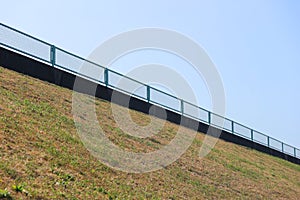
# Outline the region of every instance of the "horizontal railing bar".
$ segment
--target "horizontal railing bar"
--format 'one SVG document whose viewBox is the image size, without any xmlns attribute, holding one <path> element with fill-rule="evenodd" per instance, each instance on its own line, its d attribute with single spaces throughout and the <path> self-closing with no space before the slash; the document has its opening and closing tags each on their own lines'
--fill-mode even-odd
<svg viewBox="0 0 300 200">
<path fill-rule="evenodd" d="M 211 113 L 211 115 L 214 115 L 223 119 L 225 123 L 225 121 L 227 121 L 231 122 L 232 124 L 232 122 L 236 124 L 236 122 L 227 118 L 215 113 L 209 111 L 207 111 Z"/>
<path fill-rule="evenodd" d="M 67 51 L 58 47 L 55 47 L 55 49 L 67 54 L 76 58 L 85 61 L 83 62 L 87 62 L 103 69 L 105 69 L 105 67 L 103 67 L 103 66 L 91 61 L 86 59 L 74 54 Z"/>
<path fill-rule="evenodd" d="M 283 142 L 279 140 L 272 137 L 270 137 L 268 136 L 270 140 L 271 142 L 271 140 L 277 142 L 279 142 L 281 144 Z"/>
<path fill-rule="evenodd" d="M 116 74 L 122 77 L 126 78 L 139 84 L 143 86 L 147 87 L 148 85 L 139 81 L 127 76 L 113 70 L 107 68 L 108 71 L 112 73 Z"/>
<path fill-rule="evenodd" d="M 183 99 L 184 103 L 188 104 L 192 106 L 200 109 L 207 112 L 208 113 L 210 113 L 225 120 L 232 122 L 233 121 L 225 117 L 218 114 L 212 112 L 206 109 L 191 103 L 184 100 Z"/>
<path fill-rule="evenodd" d="M 251 131 L 252 129 L 249 127 L 240 123 L 233 121 L 234 123 L 235 124 L 240 126 Z"/>
<path fill-rule="evenodd" d="M 163 91 L 158 89 L 151 86 L 149 86 L 151 89 L 156 90 L 156 91 L 166 95 L 170 97 L 175 98 L 175 99 L 180 101 L 181 99 L 173 95 L 167 93 Z"/>
<path fill-rule="evenodd" d="M 28 34 L 18 30 L 14 28 L 8 26 L 2 23 L 0 23 L 0 25 L 5 27 L 9 29 L 25 36 L 37 41 L 49 46 L 51 46 L 51 44 L 42 40 L 32 36 Z"/>
<path fill-rule="evenodd" d="M 284 143 L 283 144 L 285 147 L 294 148 L 292 149 L 296 148 L 288 144 Z"/>
<path fill-rule="evenodd" d="M 130 77 L 124 75 L 120 73 L 105 67 L 101 65 L 86 59 L 74 54 L 67 51 L 58 47 L 55 47 L 56 49 L 65 53 L 69 55 L 77 58 L 89 63 L 97 66 L 103 69 L 107 69 L 110 72 L 121 76 L 122 77 L 126 78 L 140 84 L 144 86 L 148 86 L 146 84 L 136 80 Z"/>
<path fill-rule="evenodd" d="M 183 102 L 192 106 L 200 109 L 207 112 L 211 112 L 210 111 L 201 107 L 191 103 L 184 100 L 183 101 Z"/>
<path fill-rule="evenodd" d="M 253 132 L 263 136 L 267 138 L 267 137 L 271 138 L 269 136 L 258 131 L 254 130 L 253 131 Z"/>
</svg>

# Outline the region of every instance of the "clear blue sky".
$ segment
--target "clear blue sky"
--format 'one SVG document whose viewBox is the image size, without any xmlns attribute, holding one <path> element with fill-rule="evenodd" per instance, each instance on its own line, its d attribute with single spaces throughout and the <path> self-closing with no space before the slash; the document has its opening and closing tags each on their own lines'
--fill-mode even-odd
<svg viewBox="0 0 300 200">
<path fill-rule="evenodd" d="M 300 144 L 300 132 L 297 127 L 300 122 L 300 77 L 300 1 L 292 0 L 283 1 L 277 0 L 256 0 L 240 1 L 236 0 L 184 1 L 177 2 L 169 0 L 163 1 L 159 0 L 145 1 L 138 0 L 118 1 L 61 1 L 57 0 L 47 1 L 32 0 L 22 1 L 11 0 L 1 2 L 0 18 L 1 22 L 38 37 L 46 41 L 82 56 L 87 56 L 99 45 L 108 38 L 121 32 L 138 28 L 149 27 L 165 28 L 177 31 L 190 37 L 202 46 L 214 62 L 222 77 L 226 95 L 226 116 L 299 148 Z"/>
</svg>

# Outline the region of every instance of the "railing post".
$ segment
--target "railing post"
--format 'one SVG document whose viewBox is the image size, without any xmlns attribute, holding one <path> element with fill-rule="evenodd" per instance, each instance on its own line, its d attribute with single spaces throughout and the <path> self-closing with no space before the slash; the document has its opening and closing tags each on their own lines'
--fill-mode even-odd
<svg viewBox="0 0 300 200">
<path fill-rule="evenodd" d="M 251 141 L 253 141 L 254 137 L 253 139 L 254 133 L 253 129 L 251 129 L 251 130 Z"/>
<path fill-rule="evenodd" d="M 109 83 L 108 76 L 108 70 L 106 67 L 104 70 L 104 82 L 107 87 Z"/>
<path fill-rule="evenodd" d="M 296 148 L 294 146 L 294 156 L 297 157 L 296 152 Z"/>
<path fill-rule="evenodd" d="M 56 54 L 55 49 L 56 49 L 54 45 L 51 45 L 50 48 L 50 61 L 53 67 L 55 66 L 56 58 Z"/>
<path fill-rule="evenodd" d="M 284 143 L 282 142 L 281 141 L 282 145 L 282 151 L 284 154 Z"/>
<path fill-rule="evenodd" d="M 183 116 L 184 113 L 184 103 L 183 99 L 179 100 L 181 101 L 181 112 Z"/>
<path fill-rule="evenodd" d="M 208 111 L 208 123 L 211 124 L 211 113 L 212 112 Z"/>
<path fill-rule="evenodd" d="M 234 121 L 231 121 L 231 125 L 232 133 L 234 133 Z"/>
<path fill-rule="evenodd" d="M 268 148 L 270 145 L 270 138 L 271 137 L 267 136 L 267 142 Z"/>
<path fill-rule="evenodd" d="M 147 100 L 149 104 L 150 101 L 150 86 L 149 85 L 145 86 L 147 87 Z"/>
</svg>

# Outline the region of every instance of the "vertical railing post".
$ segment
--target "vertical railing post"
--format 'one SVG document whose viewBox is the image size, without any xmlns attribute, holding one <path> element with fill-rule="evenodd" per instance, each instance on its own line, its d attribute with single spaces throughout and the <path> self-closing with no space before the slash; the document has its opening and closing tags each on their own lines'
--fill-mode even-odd
<svg viewBox="0 0 300 200">
<path fill-rule="evenodd" d="M 253 139 L 254 133 L 253 129 L 251 129 L 251 130 L 251 141 L 253 141 L 254 137 Z"/>
<path fill-rule="evenodd" d="M 55 49 L 56 49 L 54 45 L 51 45 L 50 48 L 50 61 L 53 67 L 55 66 L 56 60 L 56 54 Z"/>
<path fill-rule="evenodd" d="M 270 138 L 271 137 L 267 136 L 267 144 L 269 148 L 270 146 Z"/>
<path fill-rule="evenodd" d="M 146 86 L 147 90 L 146 88 L 147 92 L 147 101 L 149 104 L 150 100 L 150 97 L 151 99 L 150 94 L 150 86 L 148 85 Z"/>
<path fill-rule="evenodd" d="M 284 154 L 284 143 L 282 142 L 281 141 L 282 145 L 282 151 Z"/>
<path fill-rule="evenodd" d="M 296 148 L 294 146 L 294 156 L 297 157 L 296 152 Z"/>
<path fill-rule="evenodd" d="M 183 99 L 179 100 L 181 101 L 181 112 L 183 116 L 184 113 L 184 103 Z"/>
<path fill-rule="evenodd" d="M 231 125 L 232 133 L 234 133 L 234 121 L 231 121 Z"/>
<path fill-rule="evenodd" d="M 109 83 L 109 81 L 108 78 L 109 80 L 108 76 L 109 78 L 108 73 L 108 68 L 105 68 L 104 71 L 104 82 L 107 87 Z"/>
<path fill-rule="evenodd" d="M 208 123 L 211 124 L 211 113 L 212 112 L 208 111 Z"/>
</svg>

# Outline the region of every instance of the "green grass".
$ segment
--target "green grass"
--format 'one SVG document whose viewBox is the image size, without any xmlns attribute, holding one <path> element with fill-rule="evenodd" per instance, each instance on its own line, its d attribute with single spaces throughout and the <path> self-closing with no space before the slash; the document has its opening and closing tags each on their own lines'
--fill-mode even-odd
<svg viewBox="0 0 300 200">
<path fill-rule="evenodd" d="M 190 148 L 174 163 L 160 170 L 143 174 L 133 174 L 117 171 L 104 165 L 91 155 L 80 140 L 73 120 L 72 109 L 72 91 L 26 76 L 17 73 L 0 67 L 0 198 L 13 199 L 174 199 L 297 199 L 300 195 L 300 166 L 272 156 L 230 143 L 219 140 L 214 149 L 203 159 L 198 158 L 198 154 L 204 138 L 203 134 L 199 133 Z M 96 110 L 99 123 L 111 141 L 120 147 L 128 151 L 139 152 L 149 152 L 157 150 L 167 144 L 175 135 L 179 126 L 167 121 L 158 134 L 144 140 L 125 134 L 114 120 L 109 102 L 97 99 L 96 104 Z M 132 120 L 143 127 L 150 122 L 150 116 L 134 111 L 130 111 Z M 182 129 L 187 135 L 192 130 Z"/>
<path fill-rule="evenodd" d="M 8 189 L 2 190 L 0 188 L 0 199 L 12 199 L 12 198 L 9 191 L 6 190 Z"/>
</svg>

